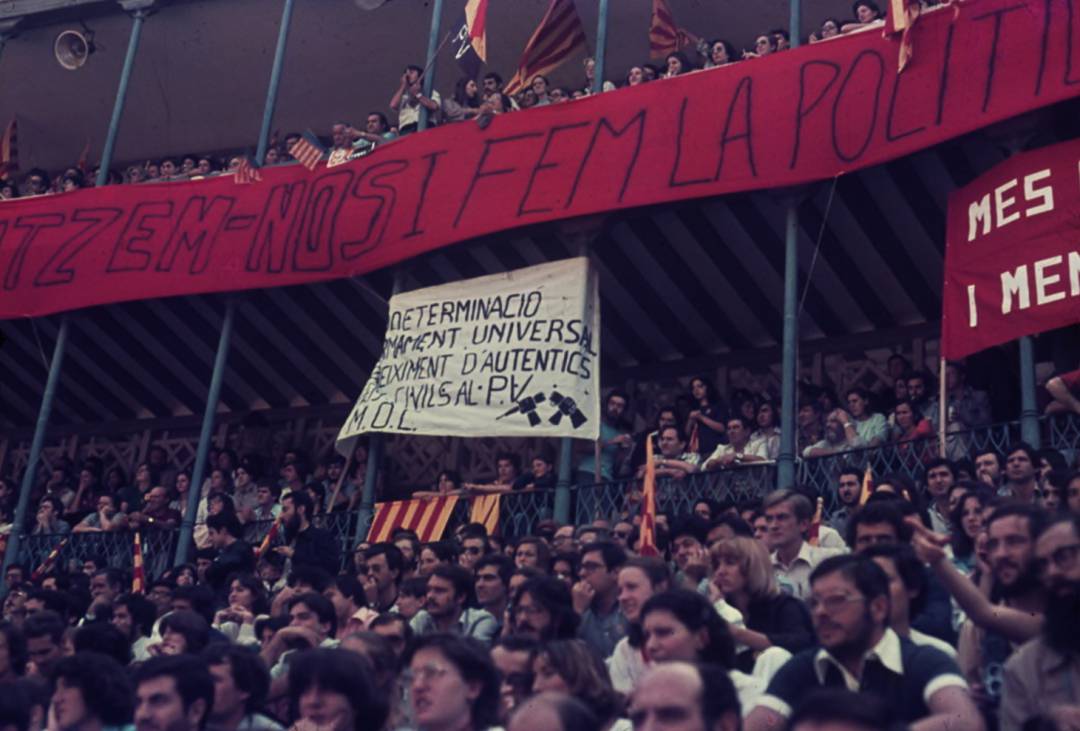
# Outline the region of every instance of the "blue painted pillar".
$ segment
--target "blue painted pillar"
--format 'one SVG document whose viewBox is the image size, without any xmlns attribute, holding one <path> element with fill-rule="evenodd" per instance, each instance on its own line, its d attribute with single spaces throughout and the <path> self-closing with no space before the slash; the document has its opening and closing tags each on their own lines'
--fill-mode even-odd
<svg viewBox="0 0 1080 731">
<path fill-rule="evenodd" d="M 595 61 L 595 73 L 591 92 L 596 93 L 602 92 L 605 72 L 605 66 L 609 9 L 609 0 L 600 0 Z"/>
<path fill-rule="evenodd" d="M 440 48 L 439 35 L 441 31 L 441 19 L 443 7 L 443 0 L 434 0 L 429 35 L 424 77 L 422 87 L 422 92 L 425 97 L 430 98 L 434 89 L 436 62 L 436 56 Z M 418 126 L 419 131 L 426 130 L 429 125 L 429 110 L 421 105 Z"/>
<path fill-rule="evenodd" d="M 270 135 L 284 60 L 294 4 L 294 0 L 285 0 L 282 15 L 266 98 L 256 154 L 256 164 L 260 166 L 264 165 Z"/>
</svg>

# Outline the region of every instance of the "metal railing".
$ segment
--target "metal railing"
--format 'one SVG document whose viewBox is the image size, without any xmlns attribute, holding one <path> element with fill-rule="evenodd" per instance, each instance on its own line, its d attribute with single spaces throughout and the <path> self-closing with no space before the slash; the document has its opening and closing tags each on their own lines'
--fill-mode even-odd
<svg viewBox="0 0 1080 731">
<path fill-rule="evenodd" d="M 925 463 L 939 454 L 937 437 L 801 459 L 797 467 L 797 483 L 824 499 L 824 513 L 829 516 L 836 508 L 835 487 L 840 471 L 848 466 L 863 470 L 870 465 L 877 480 L 891 474 L 905 475 L 921 488 Z M 675 516 L 688 514 L 697 500 L 731 501 L 737 503 L 761 498 L 775 487 L 776 467 L 771 462 L 692 474 L 681 480 L 661 479 L 657 486 L 657 509 Z M 572 517 L 579 526 L 600 519 L 614 520 L 636 516 L 641 506 L 641 480 L 623 479 L 603 483 L 571 486 Z M 54 564 L 69 567 L 93 558 L 111 567 L 128 569 L 132 566 L 133 534 L 128 532 L 70 534 Z M 555 490 L 505 493 L 500 500 L 500 532 L 504 538 L 513 539 L 534 533 L 539 523 L 553 517 Z M 1019 422 L 1007 422 L 947 435 L 946 452 L 952 457 L 968 457 L 974 450 L 990 447 L 1003 454 L 1020 436 Z M 1041 419 L 1043 446 L 1059 450 L 1071 464 L 1080 454 L 1080 414 L 1063 414 Z M 178 530 L 156 530 L 143 533 L 144 564 L 148 576 L 156 576 L 173 563 L 178 535 Z M 317 525 L 332 532 L 339 542 L 343 567 L 351 560 L 360 512 L 336 512 L 315 517 Z M 26 535 L 19 562 L 32 570 L 44 562 L 52 549 L 66 537 L 55 535 Z M 271 520 L 246 525 L 244 539 L 258 547 L 271 526 Z M 448 525 L 447 534 L 469 519 L 469 502 L 460 500 Z"/>
</svg>

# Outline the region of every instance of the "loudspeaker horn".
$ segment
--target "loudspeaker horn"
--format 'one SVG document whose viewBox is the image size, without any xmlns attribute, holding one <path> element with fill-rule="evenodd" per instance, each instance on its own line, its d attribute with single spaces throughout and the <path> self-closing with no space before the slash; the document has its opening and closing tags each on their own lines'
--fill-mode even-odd
<svg viewBox="0 0 1080 731">
<path fill-rule="evenodd" d="M 54 45 L 54 55 L 59 64 L 64 68 L 70 71 L 77 70 L 86 64 L 88 58 L 95 50 L 92 33 L 85 33 L 74 30 L 65 30 L 57 36 Z"/>
</svg>

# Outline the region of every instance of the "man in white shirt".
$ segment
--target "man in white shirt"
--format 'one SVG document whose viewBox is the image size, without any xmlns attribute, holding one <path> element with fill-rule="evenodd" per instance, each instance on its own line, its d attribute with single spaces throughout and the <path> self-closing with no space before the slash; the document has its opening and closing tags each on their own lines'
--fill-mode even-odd
<svg viewBox="0 0 1080 731">
<path fill-rule="evenodd" d="M 844 549 L 813 546 L 806 542 L 805 538 L 813 516 L 813 505 L 807 497 L 790 489 L 781 489 L 769 494 L 762 503 L 768 529 L 766 540 L 772 552 L 771 558 L 777 578 L 781 587 L 799 599 L 805 598 L 809 590 L 809 577 L 814 568 L 828 557 L 844 553 Z"/>
<path fill-rule="evenodd" d="M 769 461 L 766 451 L 766 445 L 765 441 L 750 442 L 751 430 L 749 423 L 742 416 L 733 416 L 725 423 L 729 443 L 719 445 L 706 461 L 703 469 L 708 470 L 723 467 L 729 468 L 736 467 L 749 463 Z"/>
</svg>

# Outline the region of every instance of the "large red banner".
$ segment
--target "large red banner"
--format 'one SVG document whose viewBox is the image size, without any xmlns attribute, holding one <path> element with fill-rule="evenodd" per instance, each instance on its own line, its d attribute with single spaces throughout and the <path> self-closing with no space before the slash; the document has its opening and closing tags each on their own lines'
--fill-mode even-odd
<svg viewBox="0 0 1080 731">
<path fill-rule="evenodd" d="M 1080 139 L 1014 156 L 967 186 L 954 192 L 949 198 L 942 332 L 942 350 L 946 358 L 957 358 L 1022 336 L 1080 322 Z"/>
<path fill-rule="evenodd" d="M 961 5 L 923 15 L 914 32 L 914 60 L 897 74 L 899 39 L 872 30 L 734 65 L 576 101 L 497 117 L 485 130 L 470 122 L 450 125 L 388 144 L 356 162 L 311 173 L 298 166 L 267 169 L 260 183 L 240 187 L 227 177 L 204 181 L 98 189 L 0 204 L 0 318 L 37 315 L 123 300 L 295 284 L 362 274 L 465 239 L 533 223 L 676 200 L 803 183 L 889 161 L 985 125 L 1080 94 L 1079 15 L 1071 0 L 969 0 Z"/>
</svg>

